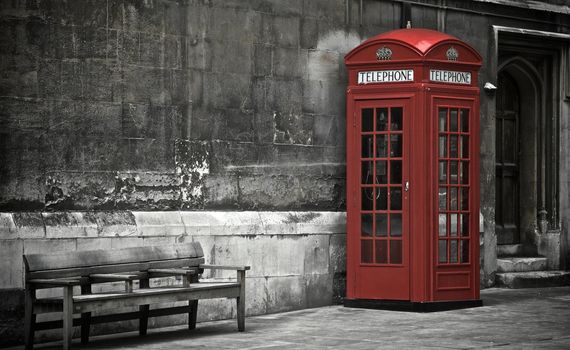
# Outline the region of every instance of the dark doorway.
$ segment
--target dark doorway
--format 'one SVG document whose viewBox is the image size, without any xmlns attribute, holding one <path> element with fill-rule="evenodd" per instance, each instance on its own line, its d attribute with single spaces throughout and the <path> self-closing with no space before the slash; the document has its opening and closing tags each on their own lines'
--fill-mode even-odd
<svg viewBox="0 0 570 350">
<path fill-rule="evenodd" d="M 503 72 L 498 75 L 497 107 L 496 124 L 496 213 L 495 217 L 497 240 L 497 244 L 518 244 L 520 240 L 520 203 L 519 199 L 520 143 L 519 121 L 520 113 L 520 96 L 518 87 L 514 79 L 507 72 Z"/>
</svg>

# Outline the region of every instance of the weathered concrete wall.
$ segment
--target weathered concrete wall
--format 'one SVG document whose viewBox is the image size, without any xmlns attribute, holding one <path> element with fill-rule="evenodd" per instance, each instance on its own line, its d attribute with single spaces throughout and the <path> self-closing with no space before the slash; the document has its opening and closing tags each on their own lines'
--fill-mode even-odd
<svg viewBox="0 0 570 350">
<path fill-rule="evenodd" d="M 207 263 L 251 265 L 251 270 L 247 272 L 246 305 L 247 316 L 328 305 L 339 301 L 344 294 L 345 268 L 345 214 L 337 212 L 144 212 L 120 211 L 116 212 L 22 213 L 0 213 L 0 312 L 0 346 L 20 342 L 23 335 L 23 254 L 101 249 L 112 249 L 152 245 L 173 245 L 193 241 L 201 242 Z M 200 321 L 235 317 L 235 303 L 231 300 L 200 301 L 199 314 Z M 185 315 L 154 319 L 150 325 L 154 327 L 185 322 Z M 95 327 L 94 334 L 134 328 L 136 321 L 118 326 L 112 325 Z M 235 278 L 235 272 L 205 272 L 204 278 L 217 280 Z M 37 341 L 58 338 L 59 331 L 39 332 Z"/>
<path fill-rule="evenodd" d="M 337 210 L 344 208 L 344 74 L 342 56 L 360 41 L 360 36 L 344 28 L 345 1 L 206 1 L 190 0 L 24 1 L 3 1 L 0 8 L 0 210 L 104 210 L 125 209 L 148 210 L 174 210 L 182 208 L 291 209 Z"/>
</svg>

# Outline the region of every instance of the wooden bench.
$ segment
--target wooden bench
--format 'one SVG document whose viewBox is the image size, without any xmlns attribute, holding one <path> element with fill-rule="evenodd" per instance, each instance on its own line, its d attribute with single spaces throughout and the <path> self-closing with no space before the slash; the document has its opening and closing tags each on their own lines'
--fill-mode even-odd
<svg viewBox="0 0 570 350">
<path fill-rule="evenodd" d="M 111 250 L 82 251 L 66 253 L 24 255 L 25 273 L 25 341 L 26 349 L 33 349 L 34 331 L 58 328 L 63 329 L 63 347 L 68 350 L 71 346 L 73 326 L 81 326 L 81 343 L 88 343 L 90 325 L 124 320 L 139 319 L 139 335 L 147 334 L 148 318 L 174 314 L 188 313 L 188 329 L 195 329 L 198 300 L 213 298 L 236 298 L 238 331 L 245 331 L 245 272 L 250 266 L 224 266 L 206 265 L 200 243 L 194 243 L 169 246 L 142 247 Z M 237 270 L 237 282 L 199 282 L 199 276 L 206 269 Z M 108 292 L 91 291 L 94 284 L 116 282 L 124 283 L 124 290 Z M 175 276 L 183 282 L 167 286 L 151 287 L 149 279 Z M 40 298 L 36 297 L 36 291 L 43 288 L 63 288 L 63 297 Z M 64 318 L 59 321 L 36 322 L 36 314 L 62 312 Z M 101 310 L 115 310 L 138 305 L 138 311 L 92 316 L 91 312 Z M 188 301 L 188 305 L 163 308 L 149 308 L 153 303 Z M 74 319 L 73 314 L 80 314 L 80 318 Z M 74 286 L 77 291 L 82 292 L 74 294 Z"/>
</svg>

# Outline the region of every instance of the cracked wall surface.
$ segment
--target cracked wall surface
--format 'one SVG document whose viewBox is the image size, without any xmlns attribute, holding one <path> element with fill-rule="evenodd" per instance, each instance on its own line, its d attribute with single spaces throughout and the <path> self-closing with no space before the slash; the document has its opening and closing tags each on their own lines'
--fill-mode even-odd
<svg viewBox="0 0 570 350">
<path fill-rule="evenodd" d="M 277 1 L 133 0 L 75 1 L 20 0 L 3 2 L 0 8 L 0 211 L 69 210 L 167 210 L 190 209 L 343 210 L 344 206 L 344 108 L 345 73 L 342 60 L 345 53 L 361 41 L 354 30 L 347 36 L 343 27 L 345 8 L 343 1 L 328 2 L 325 8 L 316 7 L 314 2 L 297 0 L 282 4 Z"/>
</svg>

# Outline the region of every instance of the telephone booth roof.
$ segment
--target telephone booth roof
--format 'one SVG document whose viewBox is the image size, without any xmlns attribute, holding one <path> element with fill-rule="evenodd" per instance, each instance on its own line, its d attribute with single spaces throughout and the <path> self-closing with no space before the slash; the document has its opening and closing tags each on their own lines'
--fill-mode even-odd
<svg viewBox="0 0 570 350">
<path fill-rule="evenodd" d="M 428 29 L 417 28 L 411 29 L 412 28 L 395 30 L 377 35 L 367 40 L 349 52 L 345 57 L 345 62 L 348 67 L 352 65 L 394 63 L 400 61 L 436 61 L 457 64 L 465 64 L 477 66 L 481 65 L 481 56 L 469 45 L 457 38 L 448 34 Z M 390 56 L 380 57 L 377 49 L 384 47 L 388 48 L 387 52 Z M 448 51 L 450 47 L 454 48 L 455 56 L 450 57 Z"/>
</svg>

